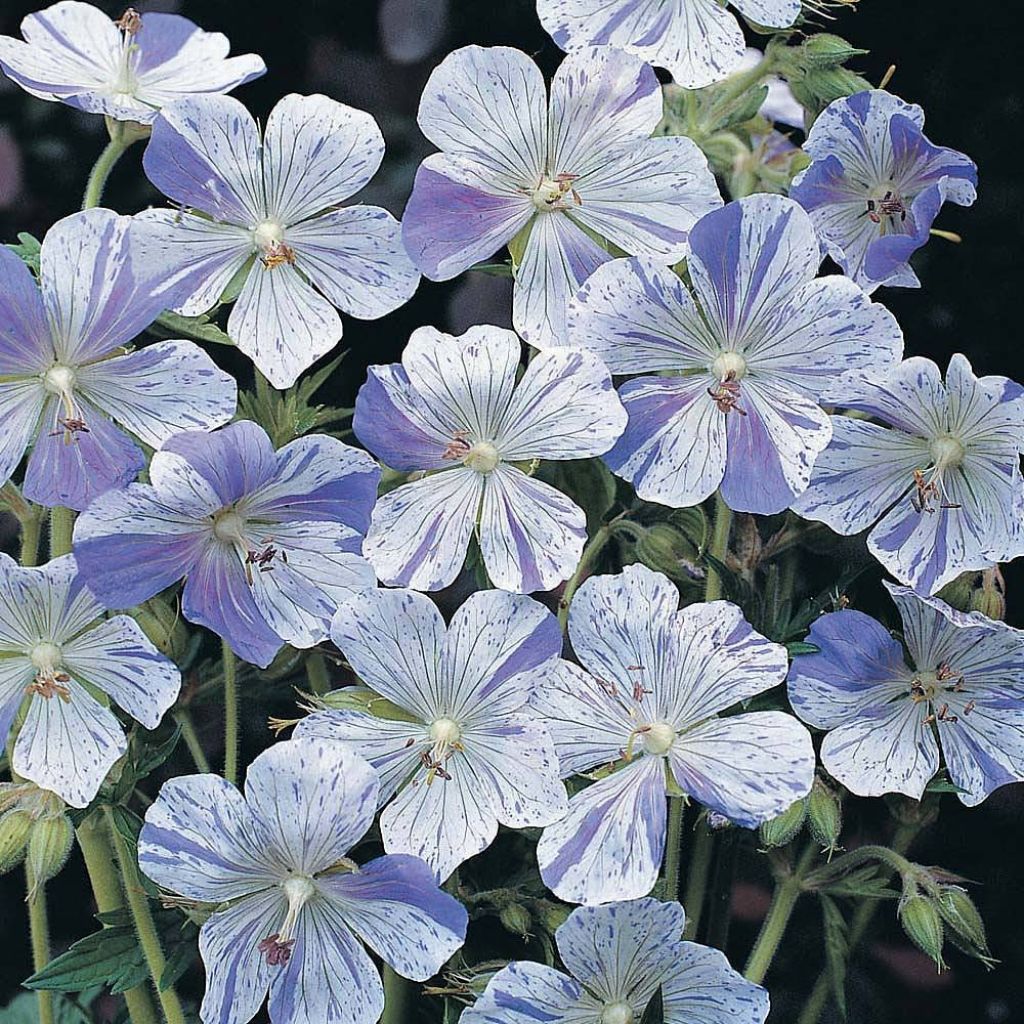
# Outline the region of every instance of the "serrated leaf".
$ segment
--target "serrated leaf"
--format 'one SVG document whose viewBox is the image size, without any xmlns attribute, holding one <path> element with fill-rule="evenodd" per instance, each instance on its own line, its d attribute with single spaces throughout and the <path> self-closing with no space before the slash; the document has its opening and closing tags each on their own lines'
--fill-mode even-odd
<svg viewBox="0 0 1024 1024">
<path fill-rule="evenodd" d="M 205 314 L 193 317 L 186 317 L 171 311 L 165 311 L 147 328 L 148 332 L 162 338 L 187 339 L 225 345 L 234 346 L 236 342 Z"/>
<path fill-rule="evenodd" d="M 822 894 L 820 898 L 823 917 L 826 970 L 832 995 L 841 1016 L 845 1021 L 847 1014 L 845 985 L 849 947 L 846 922 L 839 908 L 833 899 Z"/>
<path fill-rule="evenodd" d="M 105 927 L 81 939 L 24 982 L 24 986 L 31 989 L 65 992 L 76 992 L 93 985 L 99 984 L 109 987 L 112 992 L 122 992 L 144 982 L 149 975 L 145 959 L 132 926 Z"/>
</svg>

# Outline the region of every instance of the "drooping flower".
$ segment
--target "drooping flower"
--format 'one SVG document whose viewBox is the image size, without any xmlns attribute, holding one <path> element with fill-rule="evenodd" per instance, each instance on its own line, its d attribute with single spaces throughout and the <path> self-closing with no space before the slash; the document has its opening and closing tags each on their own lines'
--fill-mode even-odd
<svg viewBox="0 0 1024 1024">
<path fill-rule="evenodd" d="M 581 459 L 607 452 L 621 432 L 626 418 L 605 368 L 590 352 L 568 349 L 539 353 L 516 384 L 522 346 L 513 331 L 478 325 L 458 339 L 428 327 L 415 330 L 399 364 L 373 366 L 357 397 L 353 427 L 358 438 L 387 465 L 400 471 L 428 471 L 427 476 L 387 492 L 377 504 L 363 551 L 383 583 L 435 591 L 453 582 L 463 564 L 471 537 L 476 534 L 489 578 L 498 588 L 523 592 L 551 589 L 575 570 L 586 538 L 585 512 L 560 492 L 517 466 L 536 460 Z"/>
<path fill-rule="evenodd" d="M 509 48 L 468 46 L 451 53 L 430 76 L 422 97 L 418 121 L 425 136 L 442 150 L 422 163 L 403 220 L 403 239 L 415 264 L 431 280 L 449 280 L 507 244 L 518 255 L 512 313 L 515 328 L 528 343 L 540 347 L 563 342 L 567 301 L 591 272 L 612 256 L 594 237 L 606 239 L 626 252 L 673 264 L 687 253 L 687 232 L 698 216 L 722 204 L 715 181 L 699 148 L 685 136 L 650 138 L 662 115 L 662 94 L 653 71 L 639 59 L 605 46 L 569 54 L 553 77 L 549 102 L 541 72 L 523 52 Z"/>
<path fill-rule="evenodd" d="M 352 592 L 375 586 L 373 571 L 359 552 L 375 497 L 380 470 L 368 455 L 324 434 L 305 435 L 275 451 L 266 433 L 254 423 L 242 420 L 213 433 L 188 432 L 176 435 L 151 459 L 150 482 L 103 494 L 76 520 L 74 540 L 81 573 L 91 591 L 109 608 L 131 607 L 185 578 L 182 608 L 185 618 L 211 629 L 225 639 L 240 657 L 259 666 L 268 665 L 284 641 L 304 649 L 326 639 L 331 615 Z"/>
<path fill-rule="evenodd" d="M 795 658 L 788 680 L 789 694 L 796 713 L 809 724 L 828 731 L 820 748 L 823 766 L 852 792 L 865 797 L 897 792 L 919 800 L 939 766 L 939 748 L 962 803 L 975 807 L 999 786 L 1024 780 L 1024 632 L 977 613 L 962 614 L 936 598 L 920 596 L 908 588 L 885 583 L 902 617 L 906 650 L 880 623 L 858 611 L 844 610 L 822 616 L 813 623 L 808 639 L 820 652 Z"/>
<path fill-rule="evenodd" d="M 686 916 L 678 903 L 661 903 L 651 897 L 597 907 L 577 907 L 554 935 L 559 954 L 568 974 L 535 962 L 513 962 L 493 976 L 479 1000 L 462 1014 L 463 1024 L 536 1024 L 539 1020 L 564 1024 L 636 1024 L 642 1020 L 649 1004 L 660 989 L 663 1024 L 764 1024 L 769 1008 L 768 992 L 738 975 L 718 949 L 680 940 Z"/>
<path fill-rule="evenodd" d="M 816 462 L 810 486 L 793 507 L 801 516 L 826 523 L 839 534 L 850 535 L 874 527 L 868 537 L 869 551 L 898 579 L 922 593 L 933 594 L 965 570 L 984 569 L 1024 554 L 1024 488 L 1018 459 L 1024 447 L 1024 389 L 1003 377 L 976 377 L 966 357 L 957 353 L 950 361 L 945 381 L 934 361 L 918 357 L 905 360 L 887 374 L 837 382 L 823 397 L 838 407 L 875 417 L 879 423 L 843 415 L 833 416 L 833 441 Z"/>
<path fill-rule="evenodd" d="M 146 463 L 142 450 L 110 421 L 115 419 L 146 444 L 159 448 L 173 433 L 190 429 L 211 429 L 227 422 L 235 412 L 237 387 L 232 377 L 220 370 L 198 346 L 185 340 L 164 341 L 130 353 L 124 347 L 178 296 L 161 262 L 150 258 L 138 243 L 147 230 L 108 210 L 94 209 L 65 217 L 49 229 L 42 243 L 39 285 L 21 259 L 7 247 L 0 247 L 0 415 L 4 421 L 0 445 L 0 481 L 8 480 L 32 445 L 24 482 L 25 496 L 44 505 L 83 509 L 96 495 L 129 482 Z"/>
<path fill-rule="evenodd" d="M 139 13 L 130 7 L 115 21 L 94 5 L 74 0 L 63 0 L 43 10 L 29 15 L 20 24 L 24 41 L 0 36 L 0 66 L 6 75 L 32 95 L 45 100 L 63 102 L 90 113 L 102 113 L 116 120 L 150 124 L 163 107 L 187 95 L 227 92 L 265 73 L 264 60 L 253 54 L 228 58 L 229 40 L 222 34 L 203 31 L 187 19 L 174 14 Z"/>
<path fill-rule="evenodd" d="M 408 853 L 423 858 L 442 881 L 463 861 L 489 847 L 500 823 L 517 829 L 547 825 L 564 815 L 567 803 L 552 739 L 539 718 L 527 705 L 538 678 L 537 669 L 561 652 L 561 633 L 552 613 L 528 597 L 487 590 L 473 595 L 457 610 L 447 630 L 436 606 L 424 595 L 404 589 L 361 593 L 337 610 L 330 635 L 364 683 L 405 712 L 401 720 L 389 720 L 359 711 L 323 710 L 301 721 L 295 736 L 314 736 L 326 742 L 335 742 L 367 759 L 380 774 L 381 834 L 388 853 Z"/>
<path fill-rule="evenodd" d="M 402 976 L 421 981 L 434 975 L 465 939 L 467 912 L 455 899 L 438 888 L 428 867 L 416 857 L 390 854 L 359 865 L 347 855 L 371 827 L 377 803 L 378 779 L 368 764 L 341 747 L 315 740 L 295 740 L 271 746 L 248 766 L 244 797 L 233 785 L 212 774 L 179 777 L 166 782 L 147 815 L 139 840 L 139 867 L 157 884 L 188 899 L 220 905 L 201 927 L 199 945 L 208 978 L 200 1015 L 205 1024 L 244 1024 L 255 1016 L 269 993 L 268 1015 L 273 1024 L 375 1024 L 384 1006 L 382 982 L 364 944 Z"/>
<path fill-rule="evenodd" d="M 889 368 L 902 354 L 902 334 L 893 316 L 843 276 L 815 278 L 820 259 L 811 220 L 797 204 L 779 195 L 753 195 L 706 215 L 692 230 L 689 269 L 694 295 L 672 271 L 643 260 L 618 260 L 604 266 L 586 282 L 570 308 L 570 341 L 598 353 L 613 374 L 646 374 L 624 384 L 619 392 L 629 415 L 628 427 L 604 460 L 616 474 L 633 483 L 640 498 L 676 507 L 694 506 L 718 489 L 731 509 L 766 514 L 785 510 L 808 485 L 813 463 L 831 438 L 830 420 L 818 403 L 823 389 L 840 374 Z"/>
<path fill-rule="evenodd" d="M 920 282 L 908 262 L 911 255 L 928 241 L 930 230 L 945 200 L 967 207 L 976 199 L 977 169 L 968 156 L 951 149 L 934 146 L 923 133 L 924 115 L 922 109 L 881 90 L 870 90 L 834 101 L 817 118 L 803 147 L 813 161 L 795 180 L 789 194 L 809 211 L 824 251 L 856 282 L 869 292 L 880 285 L 918 287 Z"/>
<path fill-rule="evenodd" d="M 741 68 L 746 50 L 743 32 L 739 23 L 720 0 L 541 0 L 537 0 L 538 15 L 543 26 L 559 47 L 571 51 L 580 47 L 607 44 L 618 47 L 670 72 L 678 85 L 688 89 L 701 88 L 723 80 Z M 730 0 L 731 5 L 752 22 L 771 28 L 787 28 L 795 22 L 801 10 L 800 0 Z"/>
<path fill-rule="evenodd" d="M 368 183 L 384 158 L 384 140 L 372 116 L 321 95 L 303 96 L 286 95 L 271 112 L 261 139 L 256 121 L 238 101 L 222 95 L 185 99 L 162 111 L 143 159 L 147 177 L 166 195 L 189 210 L 148 210 L 138 216 L 159 224 L 169 260 L 193 272 L 194 291 L 178 308 L 185 315 L 196 315 L 213 308 L 234 278 L 244 271 L 244 281 L 227 322 L 228 333 L 274 386 L 289 387 L 303 370 L 335 346 L 342 336 L 342 322 L 335 307 L 361 319 L 377 319 L 405 303 L 415 291 L 420 277 L 404 251 L 397 222 L 386 210 L 368 205 L 339 206 Z"/>
<path fill-rule="evenodd" d="M 720 712 L 782 683 L 788 670 L 786 650 L 753 631 L 735 605 L 720 601 L 691 605 L 678 611 L 679 593 L 667 577 L 636 563 L 618 575 L 591 577 L 579 588 L 569 610 L 569 634 L 583 669 L 565 661 L 552 662 L 532 701 L 554 738 L 563 776 L 615 768 L 571 799 L 567 816 L 545 829 L 536 850 L 543 880 L 561 898 L 575 902 L 600 903 L 645 896 L 654 886 L 663 855 L 666 835 L 666 797 L 670 778 L 684 793 L 741 826 L 752 827 L 776 815 L 810 792 L 815 761 L 808 731 L 792 716 L 775 710 L 719 717 Z"/>
<path fill-rule="evenodd" d="M 102 621 L 103 608 L 84 586 L 73 556 L 60 557 L 39 568 L 21 568 L 8 556 L 0 553 L 0 740 L 5 742 L 19 709 L 26 704 L 24 721 L 14 745 L 11 766 L 17 774 L 57 794 L 70 806 L 86 807 L 96 795 L 110 768 L 128 749 L 123 729 L 115 714 L 96 699 L 95 690 L 105 694 L 145 728 L 154 729 L 176 699 L 181 685 L 179 669 L 156 649 L 132 618 L 120 615 Z"/>
</svg>

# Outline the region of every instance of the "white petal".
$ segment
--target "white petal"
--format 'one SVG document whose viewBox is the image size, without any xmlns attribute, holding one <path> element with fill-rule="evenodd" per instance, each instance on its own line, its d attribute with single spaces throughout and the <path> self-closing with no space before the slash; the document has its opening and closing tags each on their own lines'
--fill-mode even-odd
<svg viewBox="0 0 1024 1024">
<path fill-rule="evenodd" d="M 560 1024 L 593 1024 L 596 1011 L 592 998 L 588 997 L 576 981 L 551 967 L 530 961 L 517 961 L 509 964 L 490 979 L 485 990 L 473 1005 L 464 1011 L 460 1019 L 463 1024 L 536 1024 L 537 1020 L 556 1021 Z"/>
<path fill-rule="evenodd" d="M 6 483 L 21 462 L 40 425 L 40 418 L 47 400 L 48 396 L 38 379 L 30 379 L 10 381 L 0 385 L 0 416 L 5 427 L 0 435 L 0 481 Z"/>
<path fill-rule="evenodd" d="M 957 795 L 967 807 L 977 806 L 993 791 L 1003 785 L 1024 780 L 1024 713 L 1020 705 L 1022 695 L 1019 689 L 1011 700 L 977 701 L 969 713 L 965 714 L 965 700 L 961 697 L 954 708 L 956 721 L 951 718 L 937 719 L 943 755 L 952 781 L 964 791 Z"/>
<path fill-rule="evenodd" d="M 676 968 L 665 981 L 662 993 L 664 1017 L 667 1024 L 763 1024 L 769 1012 L 769 995 L 764 988 L 746 981 L 740 974 L 731 968 L 724 954 L 717 949 L 684 941 Z"/>
</svg>

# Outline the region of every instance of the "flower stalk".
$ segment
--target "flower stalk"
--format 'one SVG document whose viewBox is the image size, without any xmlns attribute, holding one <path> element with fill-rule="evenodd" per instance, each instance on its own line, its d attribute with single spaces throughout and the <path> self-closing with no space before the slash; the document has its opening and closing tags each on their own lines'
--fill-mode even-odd
<svg viewBox="0 0 1024 1024">
<path fill-rule="evenodd" d="M 49 932 L 45 883 L 37 882 L 30 865 L 26 864 L 25 873 L 28 894 L 27 898 L 33 966 L 35 972 L 42 970 L 50 960 Z M 39 1024 L 54 1024 L 54 1013 L 52 991 L 38 990 L 37 997 Z"/>
<path fill-rule="evenodd" d="M 224 778 L 233 784 L 238 784 L 238 764 L 240 740 L 239 725 L 239 699 L 237 675 L 237 661 L 230 645 L 225 639 L 222 643 L 222 662 L 224 677 L 224 699 L 225 713 L 224 736 L 225 745 L 224 758 Z"/>
</svg>

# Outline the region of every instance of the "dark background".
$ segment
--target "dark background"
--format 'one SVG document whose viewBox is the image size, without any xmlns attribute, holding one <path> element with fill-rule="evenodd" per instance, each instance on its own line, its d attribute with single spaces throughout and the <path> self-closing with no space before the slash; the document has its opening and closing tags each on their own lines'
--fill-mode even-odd
<svg viewBox="0 0 1024 1024">
<path fill-rule="evenodd" d="M 859 11 L 844 13 L 832 29 L 872 53 L 855 66 L 875 83 L 891 63 L 899 68 L 889 89 L 924 106 L 931 140 L 969 153 L 980 166 L 980 199 L 969 211 L 948 205 L 937 225 L 964 235 L 961 247 L 935 240 L 913 261 L 925 287 L 919 291 L 883 289 L 877 296 L 895 312 L 905 332 L 907 353 L 931 356 L 943 366 L 953 351 L 966 352 L 977 373 L 999 373 L 1024 381 L 1024 358 L 1012 306 L 1020 292 L 1022 88 L 1015 3 L 965 4 L 960 0 L 862 0 Z M 430 149 L 415 125 L 418 97 L 431 68 L 450 50 L 469 43 L 514 45 L 535 55 L 548 72 L 560 55 L 539 26 L 530 0 L 166 0 L 138 5 L 141 10 L 174 10 L 230 37 L 233 53 L 258 52 L 267 62 L 269 74 L 235 92 L 261 120 L 286 92 L 320 92 L 375 114 L 389 146 L 383 170 L 358 199 L 386 206 L 400 216 L 417 163 Z M 1020 878 L 1024 825 L 1024 787 L 1007 787 L 968 814 L 951 795 L 944 797 L 941 818 L 912 851 L 914 860 L 943 865 L 979 883 L 974 891 L 989 927 L 993 954 L 1004 962 L 993 974 L 952 951 L 950 971 L 941 975 L 904 940 L 887 905 L 873 939 L 858 952 L 850 971 L 850 1018 L 855 1024 L 1024 1022 L 1024 887 Z M 42 237 L 51 222 L 77 210 L 89 168 L 105 142 L 103 119 L 31 98 L 0 77 L 0 241 L 13 241 L 20 230 Z M 348 406 L 368 363 L 393 361 L 413 328 L 430 323 L 458 333 L 477 322 L 509 324 L 509 282 L 473 273 L 444 286 L 424 281 L 412 303 L 383 320 L 365 324 L 347 318 L 344 345 L 352 350 L 323 398 Z M 822 956 L 817 910 L 805 900 L 769 978 L 777 1024 L 793 1021 Z M 0 894 L 0 1005 L 30 971 L 19 876 L 3 878 Z M 81 868 L 75 860 L 50 888 L 55 949 L 94 929 L 91 902 Z M 768 898 L 763 879 L 751 877 L 736 885 L 730 956 L 740 966 Z M 161 200 L 141 174 L 139 145 L 124 157 L 112 177 L 105 204 L 129 213 Z M 885 814 L 879 807 L 853 803 L 843 839 L 847 845 L 884 836 Z M 1009 621 L 1022 626 L 1024 570 L 1008 569 Z M 0 34 L 17 35 L 18 21 L 37 4 L 0 0 Z M 229 352 L 215 352 L 245 382 L 248 369 Z M 98 5 L 117 17 L 125 4 L 100 0 Z"/>
</svg>

